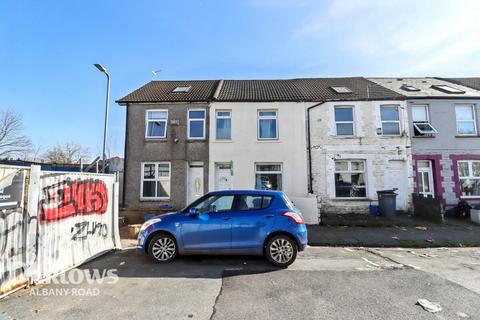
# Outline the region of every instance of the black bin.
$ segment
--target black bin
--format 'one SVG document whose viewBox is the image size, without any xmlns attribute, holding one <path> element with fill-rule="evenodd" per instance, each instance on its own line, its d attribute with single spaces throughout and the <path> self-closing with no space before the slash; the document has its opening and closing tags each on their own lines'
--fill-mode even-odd
<svg viewBox="0 0 480 320">
<path fill-rule="evenodd" d="M 387 218 L 392 218 L 396 216 L 396 201 L 397 193 L 395 193 L 396 188 L 392 190 L 381 190 L 377 191 L 378 198 L 379 204 L 379 211 L 381 215 Z"/>
</svg>

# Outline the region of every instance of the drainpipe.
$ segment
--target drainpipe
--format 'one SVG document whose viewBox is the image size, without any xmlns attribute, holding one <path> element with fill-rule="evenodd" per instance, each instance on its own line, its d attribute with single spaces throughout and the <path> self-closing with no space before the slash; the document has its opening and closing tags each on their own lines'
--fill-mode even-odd
<svg viewBox="0 0 480 320">
<path fill-rule="evenodd" d="M 313 185 L 312 166 L 312 162 L 311 143 L 311 139 L 310 118 L 310 110 L 321 105 L 325 103 L 326 102 L 320 102 L 316 104 L 307 108 L 307 134 L 308 154 L 309 175 L 309 181 L 308 190 L 311 195 L 313 192 Z"/>
</svg>

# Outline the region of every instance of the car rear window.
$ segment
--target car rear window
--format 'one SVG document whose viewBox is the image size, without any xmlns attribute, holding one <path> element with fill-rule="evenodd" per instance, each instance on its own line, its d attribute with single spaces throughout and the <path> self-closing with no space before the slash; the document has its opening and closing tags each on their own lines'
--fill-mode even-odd
<svg viewBox="0 0 480 320">
<path fill-rule="evenodd" d="M 293 210 L 294 208 L 295 210 L 295 207 L 292 201 L 284 194 L 283 193 L 282 197 L 284 201 L 288 208 Z"/>
<path fill-rule="evenodd" d="M 238 209 L 241 210 L 257 210 L 264 209 L 270 206 L 271 203 L 273 198 L 272 196 L 254 195 L 241 195 L 239 199 L 238 205 Z"/>
</svg>

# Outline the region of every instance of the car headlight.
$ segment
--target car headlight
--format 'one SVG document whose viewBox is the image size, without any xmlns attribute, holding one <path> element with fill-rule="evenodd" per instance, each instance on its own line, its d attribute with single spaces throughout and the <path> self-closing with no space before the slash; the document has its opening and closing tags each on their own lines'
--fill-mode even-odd
<svg viewBox="0 0 480 320">
<path fill-rule="evenodd" d="M 143 231 L 153 224 L 158 223 L 156 222 L 160 222 L 162 221 L 161 218 L 153 218 L 149 220 L 144 223 L 141 228 L 140 231 L 141 232 Z"/>
</svg>

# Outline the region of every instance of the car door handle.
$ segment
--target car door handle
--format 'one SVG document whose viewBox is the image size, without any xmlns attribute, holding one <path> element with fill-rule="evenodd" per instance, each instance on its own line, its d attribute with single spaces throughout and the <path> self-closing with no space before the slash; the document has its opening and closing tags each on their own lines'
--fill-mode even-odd
<svg viewBox="0 0 480 320">
<path fill-rule="evenodd" d="M 266 215 L 265 218 L 269 219 L 274 217 L 274 215 Z"/>
<path fill-rule="evenodd" d="M 225 217 L 224 220 L 226 221 L 231 220 L 231 217 Z"/>
</svg>

